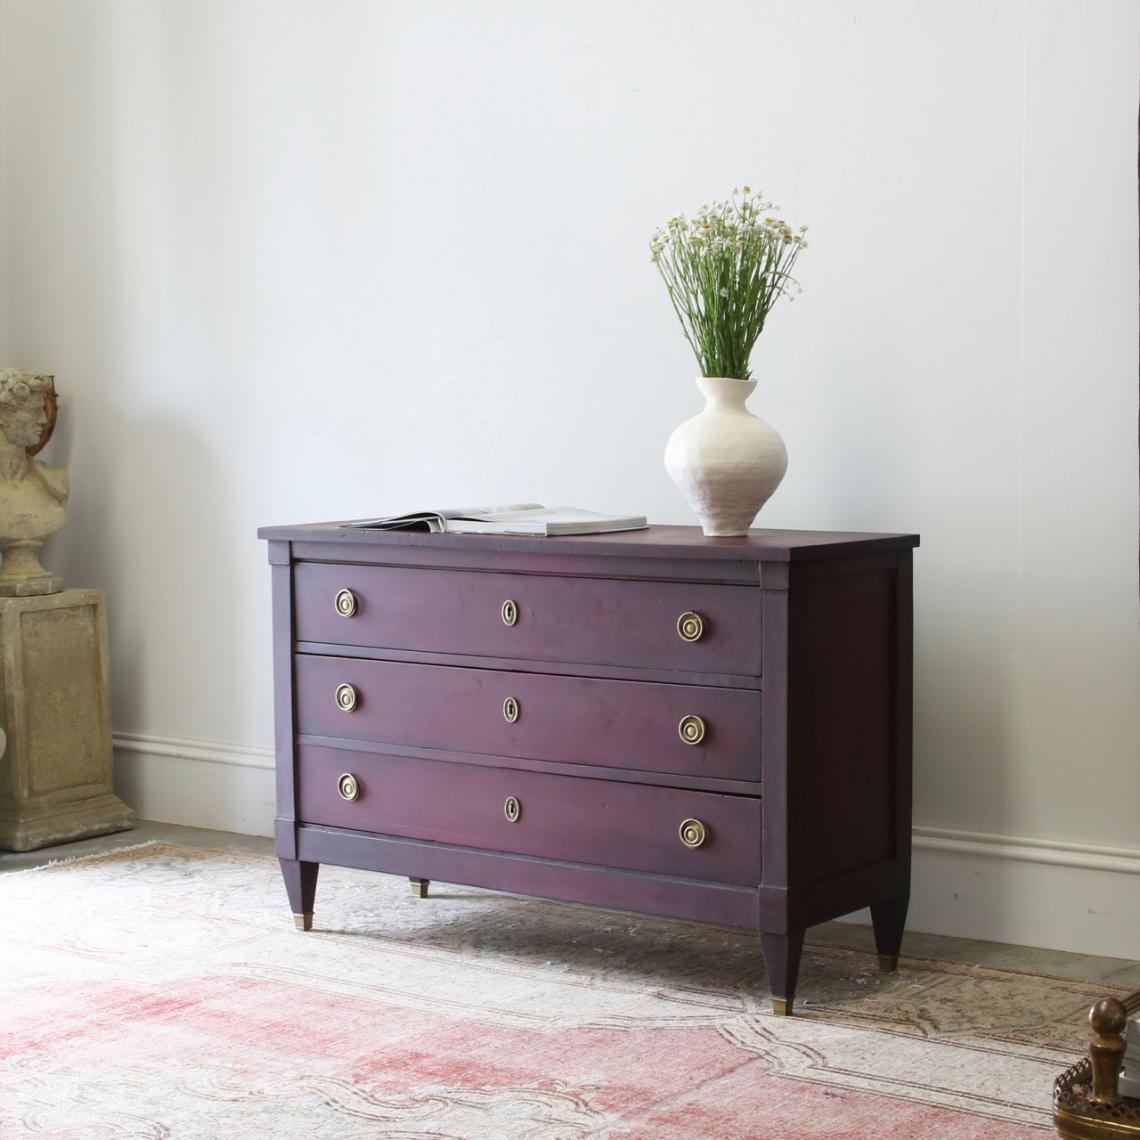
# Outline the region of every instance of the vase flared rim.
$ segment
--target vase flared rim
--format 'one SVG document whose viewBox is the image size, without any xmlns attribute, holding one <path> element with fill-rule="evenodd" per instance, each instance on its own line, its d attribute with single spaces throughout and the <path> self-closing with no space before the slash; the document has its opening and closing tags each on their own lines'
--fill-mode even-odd
<svg viewBox="0 0 1140 1140">
<path fill-rule="evenodd" d="M 756 387 L 756 379 L 745 380 L 731 377 L 708 377 L 703 375 L 696 377 L 697 387 L 705 394 L 722 392 L 745 390 L 749 393 Z"/>
</svg>

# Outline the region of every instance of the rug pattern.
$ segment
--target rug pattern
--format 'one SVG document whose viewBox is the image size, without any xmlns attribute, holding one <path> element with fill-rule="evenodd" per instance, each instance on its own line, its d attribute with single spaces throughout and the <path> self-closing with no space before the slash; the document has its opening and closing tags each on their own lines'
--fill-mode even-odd
<svg viewBox="0 0 1140 1140">
<path fill-rule="evenodd" d="M 920 1137 L 989 1140 L 1048 1135 L 1051 1081 L 1086 1048 L 1086 1008 L 1114 988 L 1006 971 L 903 958 L 896 975 L 879 975 L 873 953 L 820 944 L 806 947 L 795 1019 L 771 1015 L 757 940 L 740 932 L 574 907 L 433 882 L 429 899 L 413 899 L 403 878 L 322 867 L 313 932 L 295 932 L 274 859 L 154 844 L 0 877 L 0 898 L 10 919 L 0 974 L 0 1136 L 66 1140 L 283 1137 L 520 1138 L 715 1138 Z"/>
</svg>

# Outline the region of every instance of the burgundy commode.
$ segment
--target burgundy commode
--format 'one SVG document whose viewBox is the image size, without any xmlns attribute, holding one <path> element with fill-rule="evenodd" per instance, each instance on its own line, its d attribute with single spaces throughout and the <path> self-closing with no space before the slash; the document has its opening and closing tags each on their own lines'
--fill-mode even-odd
<svg viewBox="0 0 1140 1140">
<path fill-rule="evenodd" d="M 262 528 L 272 563 L 277 776 L 277 849 L 296 923 L 309 930 L 321 862 L 407 875 L 421 897 L 432 879 L 750 929 L 759 933 L 776 1012 L 791 1013 L 805 927 L 870 905 L 881 967 L 896 965 L 910 890 L 912 555 L 918 536 L 757 530 L 742 538 L 705 539 L 696 527 L 665 527 L 586 537 L 534 538 L 356 530 L 329 524 Z"/>
</svg>

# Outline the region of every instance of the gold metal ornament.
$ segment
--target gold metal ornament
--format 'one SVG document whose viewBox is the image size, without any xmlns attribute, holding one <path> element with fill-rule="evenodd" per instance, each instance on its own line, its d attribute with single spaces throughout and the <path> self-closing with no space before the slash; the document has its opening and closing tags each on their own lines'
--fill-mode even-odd
<svg viewBox="0 0 1140 1140">
<path fill-rule="evenodd" d="M 694 715 L 687 715 L 679 722 L 678 729 L 681 740 L 687 744 L 692 745 L 699 744 L 704 738 L 706 734 L 706 724 L 700 716 Z"/>
<path fill-rule="evenodd" d="M 360 791 L 359 783 L 357 777 L 351 773 L 344 773 L 339 776 L 337 783 L 337 789 L 340 797 L 346 801 L 354 801 L 359 797 Z"/>
<path fill-rule="evenodd" d="M 682 843 L 687 847 L 693 849 L 700 847 L 707 839 L 707 830 L 705 824 L 699 820 L 692 818 L 682 821 L 679 827 L 679 836 Z"/>
<path fill-rule="evenodd" d="M 677 621 L 677 631 L 682 640 L 689 642 L 695 642 L 700 640 L 704 632 L 704 623 L 702 617 L 697 613 L 690 610 L 680 615 Z"/>
<path fill-rule="evenodd" d="M 358 699 L 357 691 L 353 685 L 348 683 L 343 683 L 337 687 L 335 694 L 335 700 L 337 705 L 342 711 L 351 712 L 357 707 Z"/>
<path fill-rule="evenodd" d="M 514 696 L 509 696 L 504 700 L 502 709 L 504 718 L 508 724 L 515 724 L 519 718 L 521 710 L 518 700 Z"/>
<path fill-rule="evenodd" d="M 504 803 L 504 814 L 507 820 L 512 823 L 518 822 L 521 814 L 521 806 L 520 801 L 512 795 L 507 797 Z"/>
<path fill-rule="evenodd" d="M 335 609 L 339 616 L 346 617 L 351 617 L 357 612 L 357 600 L 353 592 L 347 588 L 339 590 L 335 597 Z"/>
<path fill-rule="evenodd" d="M 1087 1056 L 1068 1068 L 1054 1081 L 1053 1100 L 1053 1122 L 1058 1135 L 1069 1140 L 1122 1140 L 1140 1137 L 1140 1103 L 1134 1098 L 1121 1096 L 1120 1084 L 1122 1060 L 1132 1047 L 1126 1038 L 1130 1015 L 1134 1020 L 1140 1008 L 1140 989 L 1127 996 L 1099 1000 L 1089 1011 L 1089 1021 L 1095 1036 L 1089 1043 Z"/>
<path fill-rule="evenodd" d="M 501 612 L 502 621 L 506 626 L 510 627 L 516 624 L 518 617 L 518 610 L 517 603 L 511 599 L 507 599 L 502 603 Z"/>
</svg>

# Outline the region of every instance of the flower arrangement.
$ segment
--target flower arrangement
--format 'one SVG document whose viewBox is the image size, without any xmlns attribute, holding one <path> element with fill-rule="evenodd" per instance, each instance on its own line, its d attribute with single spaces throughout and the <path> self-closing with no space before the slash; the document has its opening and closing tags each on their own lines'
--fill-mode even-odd
<svg viewBox="0 0 1140 1140">
<path fill-rule="evenodd" d="M 704 376 L 750 380 L 749 358 L 775 300 L 799 285 L 790 274 L 801 251 L 807 247 L 802 226 L 796 233 L 774 213 L 774 206 L 747 185 L 733 189 L 731 199 L 702 207 L 693 221 L 679 214 L 654 233 L 650 245 L 652 260 L 663 278 L 684 333 L 696 355 Z"/>
</svg>

